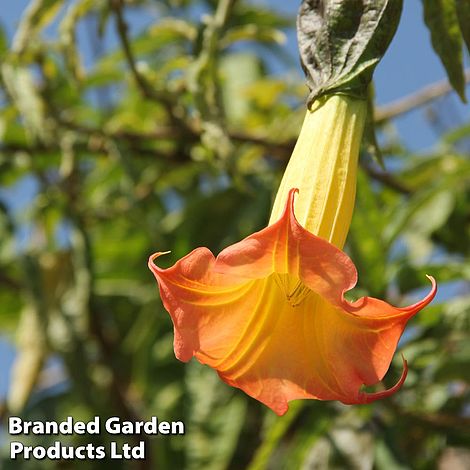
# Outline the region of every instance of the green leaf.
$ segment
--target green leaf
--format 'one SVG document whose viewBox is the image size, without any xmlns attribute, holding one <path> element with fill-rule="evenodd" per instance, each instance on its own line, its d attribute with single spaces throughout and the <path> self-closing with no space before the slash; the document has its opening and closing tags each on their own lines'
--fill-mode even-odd
<svg viewBox="0 0 470 470">
<path fill-rule="evenodd" d="M 310 103 L 319 96 L 326 93 L 344 93 L 365 98 L 367 86 L 372 78 L 373 71 L 388 47 L 398 25 L 402 7 L 402 0 L 368 0 L 361 2 L 350 0 L 316 2 L 303 0 L 298 19 L 298 40 L 302 65 L 307 77 L 307 84 L 311 91 L 308 101 Z"/>
<path fill-rule="evenodd" d="M 435 378 L 438 381 L 448 382 L 454 380 L 463 380 L 467 382 L 470 381 L 470 344 L 466 338 L 461 338 L 460 340 L 456 338 L 452 347 L 452 354 L 450 360 L 444 362 L 439 366 L 437 368 Z M 467 312 L 470 305 L 467 297 Z M 466 325 L 467 329 L 468 332 L 468 325 Z"/>
<path fill-rule="evenodd" d="M 5 62 L 1 67 L 0 71 L 8 92 L 17 108 L 21 113 L 27 128 L 33 138 L 38 138 L 43 141 L 47 142 L 51 139 L 49 124 L 45 116 L 45 104 L 37 89 L 32 76 L 27 67 L 19 66 L 18 67 Z"/>
<path fill-rule="evenodd" d="M 266 27 L 261 27 L 257 25 L 250 25 L 241 26 L 230 29 L 224 36 L 220 44 L 222 48 L 226 48 L 239 41 L 256 41 L 269 43 L 284 44 L 286 41 L 286 37 L 284 33 L 274 28 Z"/>
<path fill-rule="evenodd" d="M 461 33 L 470 53 L 470 2 L 467 0 L 456 0 L 457 17 L 459 22 Z"/>
<path fill-rule="evenodd" d="M 224 107 L 227 119 L 230 123 L 237 122 L 241 122 L 248 112 L 250 108 L 250 104 L 248 98 L 247 88 L 261 76 L 261 65 L 259 59 L 253 54 L 242 54 L 238 53 L 228 55 L 222 58 L 220 62 L 220 72 L 223 78 L 223 83 L 222 92 Z"/>
<path fill-rule="evenodd" d="M 262 443 L 258 448 L 254 457 L 248 468 L 250 470 L 261 470 L 267 468 L 272 454 L 279 445 L 281 441 L 286 434 L 293 423 L 305 406 L 305 403 L 300 401 L 295 401 L 290 404 L 288 413 L 284 416 L 274 418 L 274 421 L 267 431 Z"/>
<path fill-rule="evenodd" d="M 12 51 L 20 55 L 30 46 L 35 43 L 32 39 L 36 33 L 52 22 L 63 5 L 62 0 L 33 0 L 28 6 L 23 15 L 12 44 Z"/>
<path fill-rule="evenodd" d="M 166 18 L 151 26 L 148 31 L 149 36 L 152 38 L 155 48 L 161 48 L 167 45 L 170 45 L 175 42 L 192 41 L 196 40 L 197 34 L 197 28 L 190 22 L 185 20 L 174 18 Z"/>
<path fill-rule="evenodd" d="M 375 462 L 374 468 L 377 468 L 379 470 L 408 470 L 409 467 L 402 465 L 397 459 L 394 454 L 393 449 L 390 449 L 387 444 L 382 438 L 378 438 L 375 444 Z"/>
<path fill-rule="evenodd" d="M 83 0 L 69 6 L 59 27 L 59 33 L 64 53 L 65 64 L 70 71 L 73 77 L 77 80 L 81 80 L 84 74 L 80 60 L 79 53 L 77 49 L 76 29 L 78 22 L 96 6 L 96 0 Z"/>
<path fill-rule="evenodd" d="M 392 220 L 384 231 L 385 244 L 388 246 L 404 231 L 408 231 L 413 235 L 428 235 L 441 226 L 447 219 L 452 208 L 453 200 L 453 195 L 450 188 L 451 182 L 448 182 L 449 190 L 445 185 L 431 188 L 426 191 L 418 192 L 415 196 L 410 199 L 406 205 L 401 204 L 397 206 L 393 214 Z"/>
<path fill-rule="evenodd" d="M 453 128 L 443 136 L 443 142 L 447 144 L 455 144 L 465 139 L 470 138 L 470 124 L 468 123 L 463 124 L 463 125 Z"/>
<path fill-rule="evenodd" d="M 374 119 L 374 100 L 375 98 L 372 85 L 369 88 L 367 104 L 368 107 L 366 120 L 363 137 L 363 145 L 368 153 L 377 164 L 385 171 L 385 167 L 381 150 L 377 140 L 375 120 Z"/>
<path fill-rule="evenodd" d="M 455 203 L 455 199 L 453 191 L 444 189 L 437 193 L 416 210 L 408 222 L 407 230 L 413 231 L 411 232 L 429 235 L 433 232 L 438 229 L 446 222 L 454 207 Z"/>
<path fill-rule="evenodd" d="M 22 412 L 34 388 L 38 379 L 46 358 L 47 350 L 44 328 L 41 325 L 40 313 L 35 309 L 33 305 L 26 305 L 23 310 L 18 328 L 18 338 L 17 343 L 18 351 L 13 368 L 10 381 L 7 401 L 10 410 L 15 413 Z"/>
<path fill-rule="evenodd" d="M 6 33 L 2 24 L 0 24 L 0 59 L 4 56 L 8 48 L 8 41 Z"/>
<path fill-rule="evenodd" d="M 8 107 L 4 107 L 0 113 L 0 140 L 3 144 L 18 145 L 19 147 L 27 144 L 27 135 L 25 131 L 25 126 L 18 122 L 18 111 L 12 106 Z"/>
<path fill-rule="evenodd" d="M 425 284 L 425 275 L 430 274 L 439 280 L 440 285 L 453 281 L 470 280 L 470 268 L 463 264 L 450 261 L 440 264 L 433 263 L 415 266 L 411 265 L 406 261 L 401 260 L 398 269 L 396 280 L 401 291 L 407 292 L 413 289 L 422 288 Z"/>
<path fill-rule="evenodd" d="M 358 172 L 357 207 L 353 219 L 350 233 L 348 239 L 348 245 L 352 253 L 354 261 L 358 269 L 361 282 L 360 285 L 366 287 L 369 293 L 375 296 L 379 296 L 383 295 L 387 284 L 387 280 L 383 273 L 386 271 L 386 263 L 388 254 L 388 250 L 384 249 L 383 234 L 385 219 L 377 197 L 372 190 L 370 183 L 363 172 Z"/>
<path fill-rule="evenodd" d="M 187 377 L 186 384 L 188 391 L 188 402 L 192 404 L 188 421 L 188 434 L 185 444 L 189 469 L 197 469 L 204 468 L 208 470 L 214 470 L 227 468 L 235 449 L 242 427 L 246 412 L 246 400 L 241 396 L 233 396 L 232 391 L 222 384 L 215 372 L 195 362 L 192 362 L 186 366 Z"/>
<path fill-rule="evenodd" d="M 465 103 L 465 82 L 463 69 L 462 46 L 462 36 L 460 30 L 456 8 L 454 0 L 423 0 L 423 6 L 424 20 L 430 32 L 432 44 L 434 49 L 446 70 L 450 83 Z"/>
<path fill-rule="evenodd" d="M 466 159 L 453 155 L 445 155 L 435 158 L 420 159 L 408 169 L 402 173 L 401 180 L 409 187 L 413 188 L 413 194 L 406 204 L 398 203 L 392 211 L 389 224 L 384 231 L 385 246 L 389 246 L 404 230 L 415 233 L 417 229 L 419 234 L 427 236 L 446 223 L 446 217 L 452 209 L 453 202 L 463 191 L 468 185 L 469 165 Z M 459 237 L 463 233 L 460 228 Z"/>
<path fill-rule="evenodd" d="M 287 16 L 286 15 L 258 5 L 255 7 L 252 5 L 248 5 L 244 2 L 238 2 L 235 6 L 232 17 L 229 20 L 229 26 L 238 25 L 255 25 L 259 27 L 284 28 L 294 26 L 295 22 L 295 17 Z"/>
</svg>

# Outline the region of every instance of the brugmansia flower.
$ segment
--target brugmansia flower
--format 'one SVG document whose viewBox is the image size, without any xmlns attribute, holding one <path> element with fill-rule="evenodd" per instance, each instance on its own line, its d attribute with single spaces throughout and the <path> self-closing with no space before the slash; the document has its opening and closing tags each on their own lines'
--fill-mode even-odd
<svg viewBox="0 0 470 470">
<path fill-rule="evenodd" d="M 387 371 L 407 321 L 432 300 L 437 289 L 434 280 L 429 294 L 419 302 L 406 308 L 397 308 L 375 298 L 365 297 L 351 303 L 343 295 L 357 284 L 357 272 L 351 260 L 341 250 L 349 228 L 354 201 L 358 152 L 365 118 L 365 102 L 343 96 L 331 96 L 319 100 L 307 114 L 295 149 L 278 191 L 269 226 L 222 251 L 216 258 L 207 248 L 197 248 L 169 269 L 161 269 L 153 263 L 162 253 L 154 253 L 149 260 L 149 266 L 158 282 L 163 303 L 174 323 L 174 349 L 178 360 L 187 361 L 193 357 L 215 369 L 225 382 L 243 390 L 281 415 L 287 411 L 289 400 L 305 398 L 340 401 L 347 404 L 367 403 L 394 393 L 404 382 L 407 370 L 406 362 L 399 382 L 390 389 L 372 393 L 361 391 L 362 385 L 373 385 L 382 379 Z"/>
</svg>

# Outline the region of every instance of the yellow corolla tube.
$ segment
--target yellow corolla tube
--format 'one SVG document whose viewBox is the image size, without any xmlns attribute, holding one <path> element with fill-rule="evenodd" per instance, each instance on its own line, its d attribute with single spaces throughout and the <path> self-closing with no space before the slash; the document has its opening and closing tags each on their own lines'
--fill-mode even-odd
<svg viewBox="0 0 470 470">
<path fill-rule="evenodd" d="M 323 97 L 315 101 L 307 112 L 294 150 L 286 169 L 276 196 L 269 224 L 275 223 L 282 215 L 289 192 L 293 188 L 298 188 L 299 192 L 295 204 L 295 215 L 300 224 L 308 231 L 327 240 L 338 248 L 343 248 L 349 230 L 354 206 L 356 186 L 358 158 L 367 112 L 366 100 L 352 98 L 345 95 L 338 94 Z"/>
</svg>

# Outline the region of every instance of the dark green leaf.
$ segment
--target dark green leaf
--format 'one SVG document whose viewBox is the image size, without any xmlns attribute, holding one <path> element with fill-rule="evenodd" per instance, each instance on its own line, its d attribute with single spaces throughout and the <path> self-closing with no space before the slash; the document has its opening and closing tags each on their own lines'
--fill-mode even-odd
<svg viewBox="0 0 470 470">
<path fill-rule="evenodd" d="M 467 0 L 456 0 L 457 16 L 459 22 L 461 33 L 470 53 L 470 2 Z"/>
<path fill-rule="evenodd" d="M 0 26 L 0 59 L 3 57 L 7 50 L 8 46 L 8 40 L 4 29 L 1 23 Z"/>
<path fill-rule="evenodd" d="M 374 118 L 374 101 L 373 86 L 369 87 L 368 100 L 368 109 L 366 121 L 364 130 L 363 139 L 363 144 L 366 150 L 376 163 L 380 166 L 383 171 L 385 171 L 385 169 L 382 152 L 378 143 L 376 133 L 376 128 Z"/>
<path fill-rule="evenodd" d="M 368 0 L 361 2 L 355 0 L 325 1 L 303 0 L 298 18 L 298 39 L 301 59 L 311 93 L 309 97 L 309 103 L 322 94 L 336 92 L 365 97 L 367 87 L 372 77 L 373 71 L 385 52 L 398 26 L 402 5 L 402 0 Z"/>
<path fill-rule="evenodd" d="M 246 25 L 232 28 L 226 34 L 221 42 L 221 47 L 228 47 L 239 41 L 257 41 L 261 42 L 283 44 L 286 40 L 285 34 L 277 29 L 268 27 L 260 27 L 256 25 Z"/>
<path fill-rule="evenodd" d="M 383 235 L 385 219 L 376 197 L 364 173 L 360 172 L 358 176 L 357 207 L 353 219 L 350 233 L 348 237 L 348 245 L 351 251 L 360 276 L 360 285 L 367 289 L 368 293 L 380 297 L 384 292 L 388 281 L 384 275 L 388 253 L 384 248 Z"/>
<path fill-rule="evenodd" d="M 45 118 L 45 104 L 39 92 L 32 75 L 27 67 L 14 66 L 8 63 L 4 63 L 1 68 L 1 75 L 8 91 L 15 105 L 22 115 L 24 119 L 25 125 L 33 138 L 37 138 L 44 141 L 48 141 L 51 136 L 47 121 Z"/>
<path fill-rule="evenodd" d="M 32 40 L 33 35 L 49 24 L 56 16 L 59 10 L 63 7 L 63 3 L 61 0 L 32 0 L 23 14 L 20 24 L 15 35 L 12 47 L 13 53 L 22 54 L 28 46 L 35 44 Z"/>
<path fill-rule="evenodd" d="M 292 27 L 295 23 L 295 17 L 287 16 L 258 5 L 255 7 L 252 5 L 248 5 L 243 2 L 238 2 L 235 6 L 233 13 L 233 18 L 231 17 L 228 23 L 230 26 L 237 25 L 255 25 L 259 27 L 281 28 Z"/>
<path fill-rule="evenodd" d="M 450 83 L 465 103 L 465 83 L 463 70 L 462 47 L 462 36 L 460 31 L 456 8 L 454 0 L 423 0 L 424 16 L 424 20 L 431 33 L 431 39 L 433 47 L 440 59 L 446 70 Z"/>
<path fill-rule="evenodd" d="M 76 80 L 81 80 L 83 75 L 82 65 L 80 61 L 80 57 L 77 48 L 76 28 L 81 19 L 91 11 L 96 2 L 89 0 L 82 0 L 81 2 L 75 3 L 69 6 L 59 27 L 60 38 L 63 46 L 65 63 L 72 75 Z"/>
</svg>

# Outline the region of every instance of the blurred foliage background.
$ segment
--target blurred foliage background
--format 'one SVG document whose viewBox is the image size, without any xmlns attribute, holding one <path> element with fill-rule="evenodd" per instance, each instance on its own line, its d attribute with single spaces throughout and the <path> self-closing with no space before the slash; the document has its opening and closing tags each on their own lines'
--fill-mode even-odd
<svg viewBox="0 0 470 470">
<path fill-rule="evenodd" d="M 244 0 L 31 0 L 12 37 L 0 31 L 0 323 L 2 343 L 15 342 L 14 367 L 1 358 L 2 374 L 8 377 L 8 392 L 1 405 L 4 426 L 9 414 L 18 414 L 29 420 L 62 420 L 71 415 L 80 420 L 116 415 L 130 421 L 152 417 L 186 422 L 186 436 L 146 437 L 148 459 L 144 462 L 111 462 L 112 468 L 260 469 L 265 468 L 470 469 L 470 387 L 470 122 L 456 122 L 442 130 L 438 144 L 427 152 L 411 153 L 393 124 L 396 116 L 427 103 L 433 120 L 445 111 L 445 102 L 434 108 L 430 101 L 451 91 L 443 82 L 390 105 L 376 108 L 362 152 L 356 209 L 346 249 L 358 267 L 360 283 L 354 295 L 371 294 L 400 306 L 412 302 L 429 288 L 424 274 L 432 274 L 441 286 L 438 300 L 412 320 L 399 346 L 411 368 L 403 390 L 389 399 L 368 405 L 351 407 L 332 402 L 296 402 L 282 419 L 251 399 L 221 382 L 213 371 L 194 362 L 184 365 L 173 356 L 171 321 L 161 305 L 154 280 L 146 265 L 148 255 L 156 251 L 172 250 L 163 262 L 169 265 L 201 244 L 216 252 L 266 225 L 272 199 L 300 128 L 307 91 L 299 74 L 271 73 L 272 56 L 288 69 L 297 62 L 282 41 L 296 21 L 259 2 Z M 462 58 L 469 43 L 470 16 L 466 1 L 423 1 L 425 19 L 434 46 L 456 91 L 463 97 L 469 76 L 463 72 Z M 101 461 L 9 461 L 9 437 L 1 435 L 1 468 L 100 468 L 108 465 Z M 77 39 L 77 29 L 85 27 L 91 39 L 91 52 Z M 138 33 L 129 31 L 128 17 L 148 19 Z M 399 354 L 385 380 L 390 385 L 401 371 Z M 62 442 L 77 445 L 91 441 L 91 436 L 67 436 Z M 51 444 L 55 437 L 27 437 L 25 443 Z M 105 37 L 114 34 L 113 47 L 103 47 Z M 103 434 L 95 443 L 104 445 L 111 439 Z"/>
</svg>

